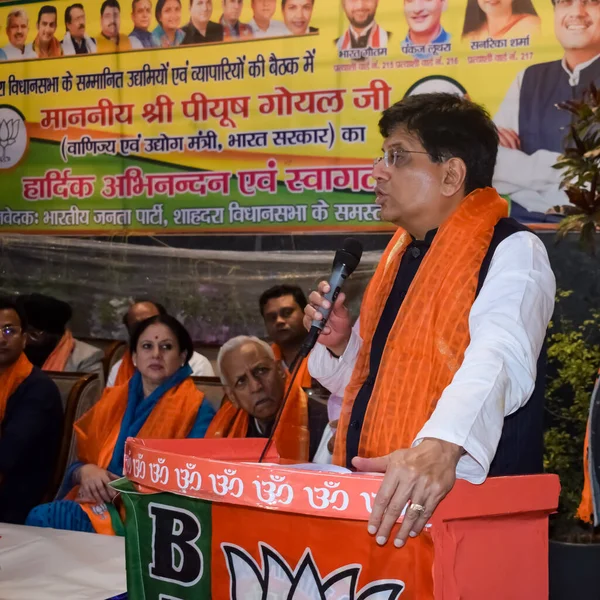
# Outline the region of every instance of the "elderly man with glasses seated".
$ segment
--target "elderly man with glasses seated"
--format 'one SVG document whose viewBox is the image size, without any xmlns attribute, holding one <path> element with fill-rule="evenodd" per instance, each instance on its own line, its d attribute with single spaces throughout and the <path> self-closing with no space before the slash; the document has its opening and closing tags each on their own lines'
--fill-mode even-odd
<svg viewBox="0 0 600 600">
<path fill-rule="evenodd" d="M 0 297 L 0 522 L 23 523 L 30 510 L 42 501 L 52 473 L 61 438 L 63 414 L 59 390 L 49 377 L 29 361 L 24 352 L 26 341 L 26 319 L 13 300 Z"/>
</svg>

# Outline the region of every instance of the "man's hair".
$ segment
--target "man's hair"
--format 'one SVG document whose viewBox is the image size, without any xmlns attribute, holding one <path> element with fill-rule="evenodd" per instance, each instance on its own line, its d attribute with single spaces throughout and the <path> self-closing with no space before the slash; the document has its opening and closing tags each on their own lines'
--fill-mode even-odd
<svg viewBox="0 0 600 600">
<path fill-rule="evenodd" d="M 161 23 L 160 17 L 163 8 L 166 3 L 167 0 L 158 0 L 155 7 L 155 17 L 157 21 L 157 22 Z M 181 1 L 177 0 L 178 3 L 181 8 Z"/>
<path fill-rule="evenodd" d="M 159 314 L 151 317 L 137 324 L 133 330 L 130 342 L 130 350 L 132 353 L 136 352 L 137 345 L 140 337 L 147 328 L 154 324 L 162 324 L 169 328 L 175 336 L 177 340 L 180 352 L 186 352 L 186 362 L 189 362 L 194 352 L 192 339 L 186 328 L 173 316 L 166 314 Z"/>
<path fill-rule="evenodd" d="M 101 6 L 100 13 L 101 17 L 106 9 L 107 8 L 115 8 L 119 10 L 120 13 L 120 6 L 118 0 L 104 0 L 104 1 Z"/>
<path fill-rule="evenodd" d="M 53 14 L 56 18 L 57 16 L 57 11 L 55 7 L 49 5 L 45 5 L 40 8 L 40 9 L 38 13 L 37 22 L 38 27 L 43 14 Z"/>
<path fill-rule="evenodd" d="M 217 358 L 217 365 L 221 381 L 224 386 L 228 386 L 229 384 L 226 379 L 223 372 L 222 365 L 225 356 L 232 351 L 248 343 L 254 343 L 264 348 L 270 358 L 274 361 L 276 360 L 273 350 L 268 343 L 254 336 L 237 336 L 227 341 L 219 350 Z"/>
<path fill-rule="evenodd" d="M 157 302 L 152 300 L 142 299 L 137 299 L 132 302 L 128 309 L 125 313 L 122 318 L 122 322 L 125 327 L 128 328 L 128 319 L 129 310 L 135 305 L 144 303 L 151 304 L 157 308 L 159 315 L 166 315 L 167 311 L 165 307 L 161 304 Z"/>
<path fill-rule="evenodd" d="M 17 302 L 15 298 L 8 296 L 0 295 L 0 310 L 12 310 L 16 313 L 19 318 L 21 327 L 23 332 L 27 329 L 28 325 L 27 318 L 25 313 L 22 307 Z"/>
<path fill-rule="evenodd" d="M 69 6 L 65 9 L 65 14 L 64 18 L 65 22 L 65 26 L 71 23 L 71 13 L 72 9 L 76 8 L 81 10 L 85 12 L 85 10 L 82 4 L 80 3 L 76 3 Z"/>
<path fill-rule="evenodd" d="M 428 93 L 406 97 L 384 111 L 379 122 L 380 133 L 386 139 L 399 127 L 418 138 L 433 162 L 440 163 L 454 157 L 462 159 L 466 166 L 465 195 L 476 189 L 491 186 L 497 156 L 499 139 L 497 129 L 486 110 L 465 98 L 447 93 Z"/>
<path fill-rule="evenodd" d="M 10 23 L 12 18 L 23 18 L 27 20 L 29 23 L 29 19 L 27 13 L 22 9 L 14 9 L 8 13 L 6 23 L 6 29 L 10 28 Z"/>
<path fill-rule="evenodd" d="M 477 0 L 468 0 L 466 9 L 462 35 L 463 38 L 470 33 L 478 30 L 487 23 L 487 17 L 483 10 L 479 7 Z M 531 15 L 538 16 L 531 0 L 513 0 L 512 5 L 512 15 Z M 553 5 L 555 0 L 552 0 Z"/>
<path fill-rule="evenodd" d="M 300 287 L 292 285 L 283 284 L 281 285 L 277 285 L 270 288 L 263 292 L 259 300 L 259 306 L 261 314 L 264 318 L 264 308 L 269 301 L 283 296 L 292 295 L 302 311 L 307 304 L 306 296 Z"/>
<path fill-rule="evenodd" d="M 288 0 L 282 0 L 282 9 L 284 8 Z M 312 5 L 314 6 L 314 4 L 315 0 L 310 0 Z"/>
</svg>

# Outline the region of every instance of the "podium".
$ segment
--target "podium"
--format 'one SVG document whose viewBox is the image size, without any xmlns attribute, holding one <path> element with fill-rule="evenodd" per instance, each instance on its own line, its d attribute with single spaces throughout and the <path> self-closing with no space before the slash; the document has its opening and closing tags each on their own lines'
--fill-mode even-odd
<svg viewBox="0 0 600 600">
<path fill-rule="evenodd" d="M 265 440 L 143 440 L 131 438 L 127 441 L 124 464 L 126 479 L 116 482 L 126 509 L 126 555 L 129 600 L 397 600 L 546 600 L 548 596 L 548 515 L 556 509 L 560 486 L 556 475 L 493 478 L 478 486 L 460 480 L 438 507 L 425 531 L 398 550 L 391 541 L 381 548 L 367 532 L 367 522 L 382 476 L 376 475 L 307 470 L 280 463 L 275 452 L 262 464 L 256 464 Z"/>
</svg>

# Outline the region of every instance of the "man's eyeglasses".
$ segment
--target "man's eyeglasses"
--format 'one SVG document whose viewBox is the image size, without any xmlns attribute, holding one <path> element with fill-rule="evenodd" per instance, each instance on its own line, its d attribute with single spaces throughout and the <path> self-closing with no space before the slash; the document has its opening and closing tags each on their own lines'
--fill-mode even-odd
<svg viewBox="0 0 600 600">
<path fill-rule="evenodd" d="M 22 332 L 22 328 L 18 326 L 6 326 L 0 329 L 0 333 L 5 339 L 10 340 L 18 335 Z"/>
<path fill-rule="evenodd" d="M 584 6 L 588 5 L 594 7 L 598 7 L 600 4 L 600 0 L 557 0 L 553 0 L 553 5 L 562 8 L 568 8 L 574 5 L 576 1 L 578 1 Z"/>
<path fill-rule="evenodd" d="M 373 164 L 375 166 L 379 164 L 382 160 L 385 167 L 388 168 L 391 166 L 396 166 L 404 157 L 405 159 L 407 154 L 429 154 L 424 151 L 413 151 L 401 149 L 393 149 L 384 151 L 383 156 L 378 158 L 374 159 Z"/>
</svg>

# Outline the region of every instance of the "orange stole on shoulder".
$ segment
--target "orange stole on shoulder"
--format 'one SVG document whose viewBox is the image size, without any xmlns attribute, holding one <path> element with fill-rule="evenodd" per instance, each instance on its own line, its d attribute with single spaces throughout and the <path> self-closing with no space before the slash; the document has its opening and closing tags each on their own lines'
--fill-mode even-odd
<svg viewBox="0 0 600 600">
<path fill-rule="evenodd" d="M 23 351 L 16 362 L 8 368 L 5 372 L 0 375 L 0 423 L 2 423 L 6 411 L 6 407 L 9 399 L 19 386 L 31 373 L 33 366 Z"/>
<path fill-rule="evenodd" d="M 490 245 L 495 225 L 509 212 L 507 204 L 492 187 L 470 193 L 452 215 L 440 228 L 416 275 L 402 304 L 388 337 L 363 425 L 359 447 L 360 457 L 373 457 L 386 455 L 397 449 L 408 448 L 431 415 L 441 395 L 462 363 L 465 351 L 470 341 L 468 317 L 475 297 L 481 265 Z M 411 242 L 411 237 L 404 229 L 399 229 L 388 245 L 363 298 L 360 314 L 360 335 L 363 341 L 351 379 L 345 391 L 337 433 L 333 461 L 335 465 L 346 465 L 347 432 L 354 401 L 368 374 L 372 339 L 395 279 L 405 249 Z"/>
<path fill-rule="evenodd" d="M 56 371 L 63 372 L 67 362 L 75 346 L 75 341 L 71 331 L 67 329 L 58 344 L 46 360 L 43 366 L 43 370 Z"/>
<path fill-rule="evenodd" d="M 281 458 L 292 461 L 301 462 L 308 462 L 309 454 L 310 434 L 308 424 L 308 400 L 306 395 L 299 384 L 295 382 L 284 409 L 276 431 L 273 438 L 275 446 Z M 248 432 L 249 414 L 242 409 L 236 408 L 229 399 L 226 399 L 211 423 L 206 434 L 205 438 L 245 438 Z M 286 387 L 289 380 L 288 376 Z"/>
<path fill-rule="evenodd" d="M 87 464 L 94 464 L 104 469 L 109 466 L 118 437 L 128 400 L 129 384 L 116 387 L 106 388 L 100 400 L 74 424 L 74 429 L 77 440 L 78 460 Z M 187 378 L 182 383 L 168 391 L 160 399 L 139 432 L 138 437 L 153 439 L 181 439 L 186 437 L 192 428 L 205 395 L 197 389 L 191 378 Z M 99 513 L 95 504 L 81 503 L 82 508 L 90 518 L 97 533 L 114 534 L 108 513 Z M 69 492 L 66 498 L 77 501 L 78 485 Z"/>
<path fill-rule="evenodd" d="M 302 360 L 296 377 L 296 381 L 299 382 L 302 388 L 312 388 L 312 378 L 308 370 L 308 356 Z M 273 343 L 271 347 L 273 350 L 275 357 L 277 361 L 283 361 L 283 355 L 281 349 L 277 344 Z"/>
<path fill-rule="evenodd" d="M 135 367 L 133 364 L 131 353 L 129 349 L 123 355 L 121 364 L 118 371 L 115 381 L 114 387 L 122 385 L 128 382 L 135 373 Z"/>
</svg>

